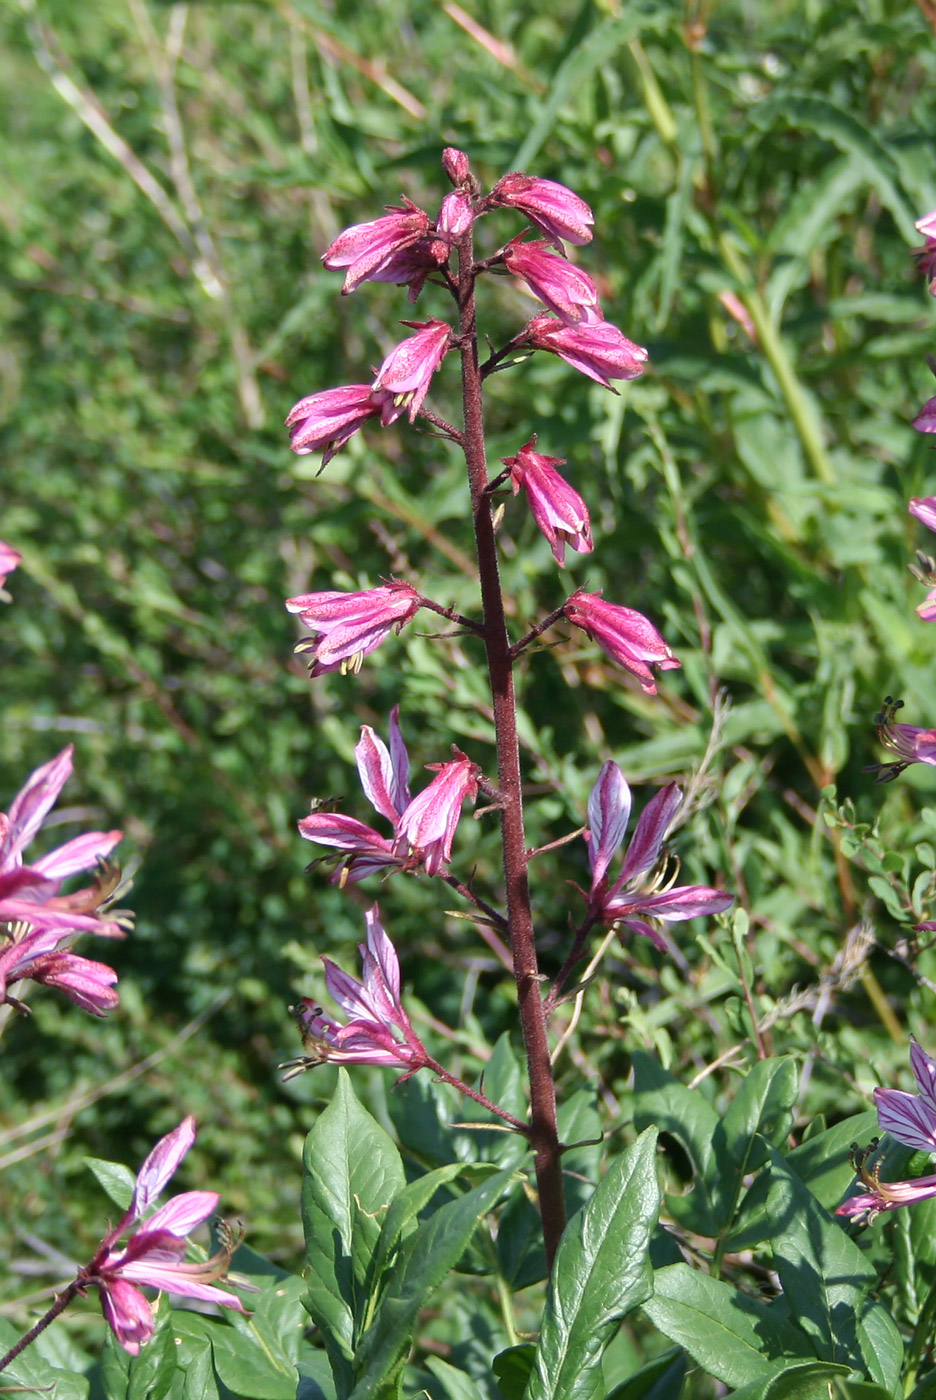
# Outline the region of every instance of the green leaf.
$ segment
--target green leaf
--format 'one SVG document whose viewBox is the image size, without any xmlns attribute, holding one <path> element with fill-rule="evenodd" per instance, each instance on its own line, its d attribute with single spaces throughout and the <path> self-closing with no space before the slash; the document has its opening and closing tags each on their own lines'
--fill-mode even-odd
<svg viewBox="0 0 936 1400">
<path fill-rule="evenodd" d="M 634 1050 L 633 1057 L 635 1083 L 634 1098 L 634 1116 L 636 1128 L 641 1129 L 654 1125 L 659 1131 L 671 1134 L 684 1148 L 694 1172 L 693 1188 L 688 1195 L 682 1197 L 667 1195 L 667 1205 L 680 1223 L 710 1236 L 718 1233 L 713 1195 L 724 1163 L 716 1158 L 716 1134 L 720 1121 L 718 1115 L 700 1091 L 687 1089 L 665 1070 L 656 1059 L 642 1051 Z"/>
<path fill-rule="evenodd" d="M 829 1400 L 830 1382 L 850 1375 L 848 1366 L 825 1362 L 814 1361 L 789 1368 L 772 1378 L 746 1386 L 733 1393 L 732 1400 Z"/>
<path fill-rule="evenodd" d="M 775 1265 L 792 1315 L 812 1340 L 821 1358 L 847 1365 L 886 1383 L 900 1363 L 903 1348 L 895 1326 L 880 1303 L 865 1304 L 866 1294 L 876 1281 L 876 1272 L 839 1223 L 823 1210 L 807 1187 L 777 1152 L 771 1149 L 771 1171 L 767 1208 L 772 1227 L 771 1242 Z"/>
<path fill-rule="evenodd" d="M 483 1400 L 482 1394 L 474 1380 L 466 1373 L 438 1357 L 428 1357 L 425 1363 L 426 1367 L 437 1381 L 445 1400 Z"/>
<path fill-rule="evenodd" d="M 504 1032 L 497 1040 L 483 1074 L 481 1086 L 487 1098 L 523 1121 L 527 1118 L 527 1104 L 523 1072 L 511 1046 L 509 1033 Z M 516 1166 L 529 1150 L 528 1142 L 523 1135 L 503 1131 L 499 1129 L 488 1132 L 472 1130 L 478 1153 L 484 1159 L 496 1162 L 500 1166 Z M 459 1116 L 461 1121 L 494 1121 L 489 1113 L 471 1106 Z"/>
<path fill-rule="evenodd" d="M 409 1183 L 396 1195 L 387 1212 L 373 1258 L 373 1276 L 375 1285 L 379 1287 L 380 1281 L 393 1254 L 401 1240 L 409 1234 L 419 1214 L 427 1207 L 438 1190 L 452 1181 L 466 1170 L 462 1163 L 454 1163 L 431 1171 Z"/>
<path fill-rule="evenodd" d="M 92 1172 L 112 1202 L 118 1206 L 122 1212 L 126 1212 L 130 1206 L 136 1179 L 134 1174 L 124 1165 L 86 1156 L 84 1162 Z"/>
<path fill-rule="evenodd" d="M 419 1311 L 450 1270 L 456 1266 L 469 1243 L 481 1218 L 494 1206 L 512 1178 L 513 1170 L 508 1168 L 497 1173 L 465 1195 L 441 1207 L 406 1240 L 387 1278 L 386 1287 L 375 1312 L 373 1323 L 364 1335 L 355 1356 L 355 1384 L 351 1393 L 354 1400 L 376 1400 L 395 1377 L 410 1346 L 412 1333 Z"/>
<path fill-rule="evenodd" d="M 334 1372 L 339 1396 L 351 1389 L 351 1365 L 370 1294 L 372 1261 L 388 1209 L 405 1182 L 400 1156 L 391 1138 L 358 1102 L 346 1071 L 341 1069 L 333 1099 L 309 1133 L 305 1144 L 302 1206 L 308 1286 L 304 1304 L 315 1322 L 321 1327 Z"/>
<path fill-rule="evenodd" d="M 493 1359 L 492 1368 L 504 1400 L 522 1400 L 534 1366 L 536 1347 L 531 1343 L 524 1343 L 505 1349 Z"/>
<path fill-rule="evenodd" d="M 330 1366 L 325 1352 L 305 1346 L 297 1367 L 299 1380 L 295 1400 L 335 1400 L 336 1394 Z"/>
<path fill-rule="evenodd" d="M 656 1129 L 647 1129 L 633 1145 L 615 1159 L 586 1206 L 568 1224 L 557 1252 L 542 1322 L 535 1367 L 526 1392 L 526 1400 L 592 1400 L 601 1386 L 601 1356 L 621 1318 L 648 1298 L 653 1284 L 648 1252 L 649 1241 L 659 1213 L 660 1193 L 655 1175 Z"/>
<path fill-rule="evenodd" d="M 731 1225 L 744 1178 L 761 1167 L 767 1159 L 767 1141 L 779 1146 L 786 1138 L 792 1123 L 791 1111 L 796 1101 L 798 1089 L 798 1073 L 795 1063 L 789 1058 L 759 1060 L 748 1073 L 715 1132 L 714 1149 L 722 1168 L 713 1190 L 718 1200 L 720 1232 Z"/>
<path fill-rule="evenodd" d="M 876 1383 L 849 1380 L 838 1377 L 833 1384 L 832 1396 L 834 1400 L 894 1400 L 894 1392 Z"/>
<path fill-rule="evenodd" d="M 687 1369 L 687 1357 L 683 1348 L 674 1348 L 657 1357 L 618 1385 L 611 1391 L 605 1400 L 680 1400 Z"/>
<path fill-rule="evenodd" d="M 177 1310 L 172 1315 L 172 1337 L 174 1346 L 177 1338 L 185 1340 L 190 1348 L 195 1348 L 199 1339 L 207 1340 L 211 1345 L 215 1371 L 227 1389 L 246 1400 L 295 1400 L 297 1381 L 296 1366 L 271 1352 L 262 1337 L 262 1327 L 255 1336 L 243 1332 L 225 1322 L 199 1314 Z M 301 1333 L 297 1325 L 292 1331 L 297 1342 Z"/>
<path fill-rule="evenodd" d="M 735 1388 L 779 1372 L 786 1358 L 811 1358 L 814 1354 L 805 1335 L 768 1306 L 760 1303 L 733 1287 L 680 1262 L 655 1273 L 653 1297 L 644 1305 L 644 1311 L 665 1335 L 684 1348 L 709 1374 Z"/>
<path fill-rule="evenodd" d="M 26 1348 L 1 1374 L 0 1386 L 11 1387 L 23 1387 L 24 1393 L 45 1394 L 55 1396 L 57 1400 L 87 1400 L 89 1388 L 88 1378 L 54 1366 L 41 1356 L 36 1346 Z M 23 1334 L 22 1330 L 14 1327 L 6 1318 L 0 1318 L 0 1353 L 5 1353 L 17 1343 Z M 122 1393 L 119 1389 L 116 1396 L 119 1400 Z"/>
</svg>

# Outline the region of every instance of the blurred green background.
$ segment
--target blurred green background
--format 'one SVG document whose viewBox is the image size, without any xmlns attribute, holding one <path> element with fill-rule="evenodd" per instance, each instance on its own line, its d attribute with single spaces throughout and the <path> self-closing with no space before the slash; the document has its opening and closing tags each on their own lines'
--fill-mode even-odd
<svg viewBox="0 0 936 1400">
<path fill-rule="evenodd" d="M 0 292 L 1 534 L 25 555 L 0 618 L 0 804 L 67 741 L 76 744 L 76 773 L 59 806 L 55 842 L 85 826 L 123 826 L 138 929 L 112 956 L 121 976 L 122 1007 L 101 1023 L 48 994 L 34 996 L 32 1021 L 4 1024 L 0 1146 L 5 1311 L 19 1322 L 28 1299 L 62 1274 L 50 1250 L 81 1256 L 101 1233 L 107 1204 L 81 1159 L 113 1156 L 132 1166 L 187 1111 L 200 1118 L 200 1137 L 181 1177 L 220 1189 L 224 1212 L 245 1217 L 250 1245 L 297 1266 L 299 1146 L 333 1079 L 326 1068 L 282 1086 L 276 1064 L 299 1050 L 287 1006 L 300 993 L 321 995 L 320 952 L 353 969 L 366 906 L 378 896 L 433 1049 L 471 1076 L 514 1020 L 510 979 L 442 885 L 399 879 L 341 893 L 304 868 L 316 854 L 294 831 L 312 797 L 342 796 L 346 812 L 371 820 L 351 760 L 360 722 L 384 733 L 395 702 L 417 766 L 446 758 L 453 739 L 491 769 L 491 733 L 479 652 L 471 638 L 427 641 L 421 619 L 349 675 L 307 680 L 283 599 L 309 589 L 367 587 L 394 573 L 463 611 L 476 610 L 466 493 L 456 452 L 405 424 L 361 432 L 318 478 L 318 459 L 291 456 L 281 421 L 301 394 L 363 380 L 402 334 L 399 318 L 451 314 L 444 293 L 428 287 L 414 311 L 399 288 L 368 284 L 347 300 L 318 257 L 337 232 L 407 195 L 434 213 L 444 193 L 440 148 L 462 146 L 485 185 L 516 167 L 566 182 L 594 206 L 597 236 L 576 258 L 600 284 L 607 316 L 650 351 L 652 370 L 614 397 L 546 355 L 489 381 L 491 460 L 515 452 L 534 430 L 590 504 L 597 548 L 561 576 L 521 502 L 508 501 L 500 536 L 516 634 L 582 584 L 650 614 L 684 663 L 650 700 L 592 647 L 558 629 L 522 666 L 521 689 L 532 845 L 579 827 L 600 762 L 615 756 L 644 801 L 657 781 L 703 769 L 693 815 L 674 841 L 687 880 L 725 880 L 752 914 L 749 934 L 676 926 L 681 962 L 635 946 L 612 953 L 558 1062 L 563 1093 L 591 1084 L 612 1127 L 629 1121 L 629 1045 L 653 1049 L 682 1077 L 751 1059 L 753 1036 L 810 1064 L 801 1117 L 857 1111 L 876 1076 L 898 1082 L 908 1024 L 931 1050 L 933 956 L 907 938 L 908 898 L 931 914 L 935 780 L 923 768 L 882 789 L 861 768 L 881 756 L 870 721 L 885 692 L 905 697 L 909 723 L 932 723 L 935 631 L 913 616 L 923 592 L 905 568 L 927 533 L 906 514 L 906 499 L 936 489 L 927 443 L 908 426 L 929 391 L 934 308 L 912 264 L 913 220 L 936 205 L 936 40 L 925 8 L 908 3 L 643 5 L 383 2 L 359 9 L 295 0 L 229 4 L 23 2 L 2 15 L 0 236 L 7 276 Z M 561 963 L 587 862 L 579 840 L 533 866 L 544 967 Z M 454 868 L 497 898 L 496 824 L 463 817 Z M 501 344 L 532 310 L 513 284 L 492 279 L 481 295 L 484 332 Z M 429 400 L 446 417 L 458 413 L 456 365 L 446 362 Z M 385 1117 L 393 1076 L 363 1072 L 358 1087 Z M 520 227 L 504 212 L 481 226 L 487 253 Z M 832 783 L 855 807 L 819 820 Z M 879 944 L 845 937 L 867 915 Z M 732 1085 L 726 1069 L 706 1076 L 714 1098 Z M 729 312 L 744 297 L 754 335 Z"/>
</svg>

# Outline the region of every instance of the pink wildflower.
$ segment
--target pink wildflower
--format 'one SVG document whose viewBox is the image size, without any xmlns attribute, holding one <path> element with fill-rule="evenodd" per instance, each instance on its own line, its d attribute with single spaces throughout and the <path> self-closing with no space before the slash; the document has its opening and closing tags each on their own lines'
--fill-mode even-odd
<svg viewBox="0 0 936 1400">
<path fill-rule="evenodd" d="M 116 972 L 108 965 L 79 956 L 61 947 L 62 940 L 71 936 L 71 931 L 40 926 L 31 928 L 17 924 L 17 932 L 5 946 L 0 946 L 0 1004 L 9 1003 L 24 1011 L 29 1009 L 9 995 L 10 984 L 27 979 L 56 988 L 82 1009 L 101 1017 L 118 1004 L 119 998 L 114 988 L 118 980 Z"/>
<path fill-rule="evenodd" d="M 290 430 L 290 448 L 299 455 L 305 455 L 319 450 L 323 451 L 322 467 L 326 465 L 335 454 L 368 419 L 381 413 L 382 405 L 373 398 L 370 385 L 351 385 L 321 391 L 303 398 L 294 405 L 284 422 Z"/>
<path fill-rule="evenodd" d="M 98 865 L 122 838 L 121 831 L 87 832 L 24 866 L 22 853 L 37 834 L 73 769 L 73 746 L 69 745 L 54 759 L 34 771 L 14 799 L 8 814 L 0 813 L 0 922 L 23 922 L 31 926 L 58 930 L 60 937 L 69 932 L 86 931 L 113 937 L 124 936 L 118 924 L 102 920 L 93 913 L 102 898 L 94 886 L 65 895 L 60 893 L 64 879 Z"/>
<path fill-rule="evenodd" d="M 3 587 L 9 574 L 16 570 L 22 560 L 22 555 L 8 544 L 0 539 L 0 596 L 8 596 L 3 593 Z"/>
<path fill-rule="evenodd" d="M 440 239 L 420 241 L 396 253 L 376 272 L 371 275 L 370 281 L 409 286 L 407 298 L 412 304 L 416 302 L 429 276 L 447 262 L 451 252 L 448 245 Z"/>
<path fill-rule="evenodd" d="M 330 883 L 354 883 L 379 870 L 400 869 L 405 861 L 395 852 L 394 843 L 355 818 L 338 813 L 319 811 L 299 821 L 299 831 L 304 838 L 343 851 L 347 858 L 330 877 Z M 365 794 L 377 811 L 396 826 L 409 801 L 409 758 L 399 725 L 399 707 L 395 706 L 390 715 L 390 745 L 389 749 L 369 726 L 363 726 L 355 752 L 359 775 Z"/>
<path fill-rule="evenodd" d="M 413 856 L 422 861 L 428 874 L 435 875 L 451 858 L 452 844 L 465 798 L 473 800 L 477 793 L 478 766 L 453 746 L 456 759 L 442 764 L 427 765 L 438 773 L 428 786 L 408 804 L 397 824 L 396 848 L 406 842 Z"/>
<path fill-rule="evenodd" d="M 600 592 L 590 593 L 580 589 L 571 595 L 563 609 L 565 617 L 574 625 L 579 627 L 615 661 L 636 676 L 646 694 L 656 694 L 656 687 L 650 665 L 658 665 L 661 670 L 677 668 L 681 665 L 658 631 L 644 615 L 635 610 L 605 601 Z"/>
<path fill-rule="evenodd" d="M 471 226 L 474 216 L 471 192 L 467 189 L 457 189 L 446 195 L 443 201 L 435 225 L 436 236 L 447 244 L 454 244 Z"/>
<path fill-rule="evenodd" d="M 470 179 L 470 163 L 467 154 L 455 148 L 444 148 L 441 161 L 443 169 L 453 185 L 460 186 L 466 184 Z"/>
<path fill-rule="evenodd" d="M 914 1094 L 877 1086 L 874 1093 L 880 1127 L 899 1142 L 914 1149 L 936 1154 L 936 1061 L 926 1054 L 915 1039 L 911 1038 L 910 1061 L 919 1092 Z M 855 1158 L 856 1171 L 862 1183 L 870 1188 L 868 1193 L 850 1197 L 838 1209 L 837 1213 L 848 1216 L 866 1216 L 869 1220 L 882 1211 L 891 1210 L 936 1195 L 936 1175 L 902 1182 L 882 1182 L 877 1168 L 866 1168 L 867 1159 L 876 1149 L 876 1143 Z"/>
<path fill-rule="evenodd" d="M 869 1224 L 877 1214 L 909 1205 L 936 1195 L 936 1175 L 898 1182 L 883 1182 L 873 1168 L 870 1172 L 863 1168 L 859 1172 L 862 1182 L 870 1188 L 867 1192 L 850 1197 L 838 1207 L 836 1213 L 848 1217 L 863 1217 Z"/>
<path fill-rule="evenodd" d="M 534 295 L 567 324 L 590 323 L 603 320 L 597 289 L 592 281 L 585 273 L 562 257 L 547 250 L 548 246 L 545 242 L 522 243 L 518 238 L 505 245 L 503 252 L 504 262 L 509 271 L 525 281 Z"/>
<path fill-rule="evenodd" d="M 364 657 L 372 652 L 395 630 L 399 632 L 421 607 L 421 598 L 417 590 L 405 582 L 390 582 L 373 589 L 357 592 L 328 591 L 297 596 L 286 601 L 286 610 L 299 615 L 301 621 L 315 636 L 302 640 L 294 649 L 300 653 L 312 653 L 311 675 L 316 676 L 337 670 L 358 673 Z"/>
<path fill-rule="evenodd" d="M 449 325 L 436 319 L 424 323 L 410 322 L 403 323 L 416 329 L 417 333 L 398 344 L 385 359 L 372 386 L 372 401 L 382 404 L 382 423 L 389 424 L 407 410 L 410 422 L 415 420 L 425 398 L 432 378 L 449 348 L 452 334 Z"/>
<path fill-rule="evenodd" d="M 216 1192 L 192 1191 L 176 1196 L 158 1210 L 126 1242 L 122 1249 L 115 1248 L 116 1242 L 134 1225 L 164 1188 L 194 1141 L 195 1121 L 190 1116 L 155 1146 L 139 1171 L 130 1209 L 117 1227 L 106 1237 L 91 1263 L 78 1273 L 82 1291 L 91 1286 L 99 1287 L 104 1315 L 120 1345 L 135 1357 L 154 1332 L 152 1309 L 138 1285 L 149 1285 L 166 1292 L 245 1311 L 238 1297 L 212 1285 L 226 1273 L 232 1250 L 224 1249 L 204 1263 L 185 1263 L 186 1237 L 215 1210 L 220 1199 Z"/>
<path fill-rule="evenodd" d="M 515 457 L 501 459 L 511 470 L 511 480 L 515 496 L 523 487 L 536 524 L 549 542 L 555 559 L 560 565 L 564 565 L 566 544 L 584 554 L 593 549 L 588 510 L 580 496 L 555 468 L 566 460 L 543 455 L 534 450 L 537 439 L 535 434 Z"/>
<path fill-rule="evenodd" d="M 523 213 L 552 243 L 561 247 L 559 240 L 563 239 L 581 246 L 591 240 L 594 217 L 587 203 L 562 184 L 546 179 L 530 177 L 520 172 L 513 172 L 503 176 L 491 190 L 490 201 L 493 206 L 511 207 Z"/>
<path fill-rule="evenodd" d="M 323 265 L 330 270 L 348 268 L 342 291 L 343 296 L 350 293 L 364 280 L 375 280 L 393 258 L 427 235 L 429 228 L 429 218 L 425 212 L 408 201 L 404 207 L 389 207 L 389 213 L 375 220 L 349 227 L 337 237 L 322 256 Z"/>
<path fill-rule="evenodd" d="M 655 927 L 639 916 L 646 915 L 653 921 L 673 922 L 724 912 L 733 902 L 733 895 L 704 886 L 665 888 L 658 893 L 659 877 L 637 884 L 639 877 L 648 874 L 658 863 L 666 835 L 684 795 L 676 784 L 668 784 L 649 801 L 641 815 L 617 878 L 609 888 L 606 875 L 612 858 L 623 841 L 632 808 L 631 792 L 617 763 L 604 763 L 588 803 L 589 830 L 587 836 L 592 877 L 589 905 L 590 916 L 610 924 L 620 924 L 651 939 L 660 950 L 667 951 L 667 944 Z"/>
<path fill-rule="evenodd" d="M 528 323 L 529 342 L 533 347 L 554 353 L 573 367 L 610 390 L 610 379 L 632 380 L 643 373 L 648 356 L 648 351 L 626 338 L 617 327 L 603 320 L 586 322 L 570 326 L 545 313 L 541 313 Z"/>
<path fill-rule="evenodd" d="M 429 1061 L 406 1013 L 401 1001 L 399 961 L 393 946 L 381 924 L 376 904 L 365 915 L 367 926 L 366 945 L 359 945 L 363 969 L 363 981 L 353 978 L 324 956 L 326 988 L 348 1019 L 344 1026 L 325 1016 L 321 1009 L 309 998 L 302 998 L 298 1016 L 305 1055 L 285 1065 L 285 1080 L 318 1063 L 361 1064 L 402 1068 L 411 1072 Z"/>
<path fill-rule="evenodd" d="M 891 781 L 912 764 L 918 762 L 936 766 L 936 729 L 925 729 L 894 721 L 894 716 L 903 707 L 904 701 L 894 701 L 892 697 L 887 696 L 881 711 L 875 715 L 874 720 L 880 742 L 897 755 L 897 761 L 885 764 L 868 766 L 865 771 L 877 772 L 876 781 L 880 783 Z"/>
</svg>

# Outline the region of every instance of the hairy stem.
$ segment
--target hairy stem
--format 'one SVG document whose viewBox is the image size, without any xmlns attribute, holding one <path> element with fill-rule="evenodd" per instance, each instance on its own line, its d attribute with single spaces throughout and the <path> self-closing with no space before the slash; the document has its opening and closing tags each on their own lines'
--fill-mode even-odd
<svg viewBox="0 0 936 1400">
<path fill-rule="evenodd" d="M 474 288 L 473 241 L 470 227 L 460 240 L 458 294 L 464 418 L 463 443 L 470 488 L 484 618 L 484 638 L 493 703 L 501 810 L 502 848 L 510 942 L 531 1093 L 531 1118 L 529 1136 L 534 1155 L 547 1261 L 550 1268 L 565 1224 L 560 1147 L 557 1130 L 555 1092 L 535 945 L 527 869 L 512 657 L 503 604 L 488 483 L 483 418 L 482 383 L 478 354 Z"/>
</svg>

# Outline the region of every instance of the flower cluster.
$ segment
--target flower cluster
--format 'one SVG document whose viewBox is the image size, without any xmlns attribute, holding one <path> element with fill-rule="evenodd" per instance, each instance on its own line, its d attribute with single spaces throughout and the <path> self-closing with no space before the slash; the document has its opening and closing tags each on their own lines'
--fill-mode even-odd
<svg viewBox="0 0 936 1400">
<path fill-rule="evenodd" d="M 464 799 L 473 800 L 477 794 L 479 770 L 476 765 L 456 748 L 453 760 L 428 766 L 437 776 L 413 799 L 409 789 L 410 762 L 399 724 L 399 706 L 390 713 L 390 748 L 368 726 L 364 725 L 354 753 L 363 790 L 377 812 L 393 823 L 393 839 L 386 838 L 360 821 L 336 812 L 317 811 L 298 822 L 299 833 L 308 840 L 337 849 L 347 857 L 330 878 L 336 883 L 356 882 L 380 869 L 389 871 L 422 865 L 430 876 L 437 874 L 451 861 L 452 846 Z"/>
<path fill-rule="evenodd" d="M 170 1293 L 245 1312 L 238 1297 L 213 1285 L 227 1273 L 233 1247 L 227 1246 L 205 1262 L 184 1263 L 187 1250 L 186 1238 L 216 1210 L 220 1198 L 216 1192 L 194 1191 L 179 1194 L 153 1213 L 119 1248 L 118 1241 L 143 1218 L 153 1201 L 160 1195 L 195 1140 L 195 1119 L 188 1117 L 154 1146 L 138 1172 L 129 1211 L 102 1243 L 91 1262 L 78 1273 L 78 1292 L 93 1286 L 99 1288 L 104 1315 L 120 1345 L 135 1357 L 154 1332 L 153 1312 L 139 1285 L 151 1286 Z"/>
<path fill-rule="evenodd" d="M 117 939 L 125 934 L 119 923 L 102 917 L 99 911 L 114 884 L 103 871 L 90 886 L 63 895 L 62 890 L 66 878 L 100 866 L 122 837 L 121 831 L 89 832 L 26 864 L 22 853 L 37 834 L 73 769 L 73 749 L 70 745 L 53 759 L 33 772 L 14 799 L 7 814 L 0 813 L 0 999 L 22 1008 L 9 991 L 11 985 L 27 979 L 57 988 L 82 1008 L 100 1016 L 117 1004 L 116 974 L 109 966 L 80 956 L 68 950 L 75 936 L 84 932 Z"/>
<path fill-rule="evenodd" d="M 913 1039 L 910 1054 L 911 1066 L 919 1090 L 917 1094 L 880 1087 L 875 1089 L 874 1094 L 880 1127 L 899 1142 L 914 1149 L 936 1155 L 936 1063 Z M 876 1215 L 936 1195 L 936 1174 L 901 1182 L 882 1182 L 878 1169 L 867 1165 L 877 1146 L 876 1140 L 869 1149 L 857 1153 L 854 1160 L 859 1179 L 868 1190 L 850 1197 L 838 1207 L 838 1214 L 870 1220 Z"/>
<path fill-rule="evenodd" d="M 623 842 L 631 814 L 632 795 L 619 765 L 610 761 L 604 764 L 589 797 L 587 840 L 592 879 L 588 900 L 588 915 L 592 921 L 619 926 L 650 938 L 659 949 L 667 951 L 666 941 L 655 926 L 657 921 L 668 923 L 724 912 L 733 902 L 733 895 L 705 886 L 674 886 L 673 880 L 663 885 L 664 870 L 657 869 L 666 836 L 684 797 L 678 785 L 670 783 L 649 800 L 640 817 L 617 876 L 610 884 L 608 874 L 611 862 Z"/>
</svg>

